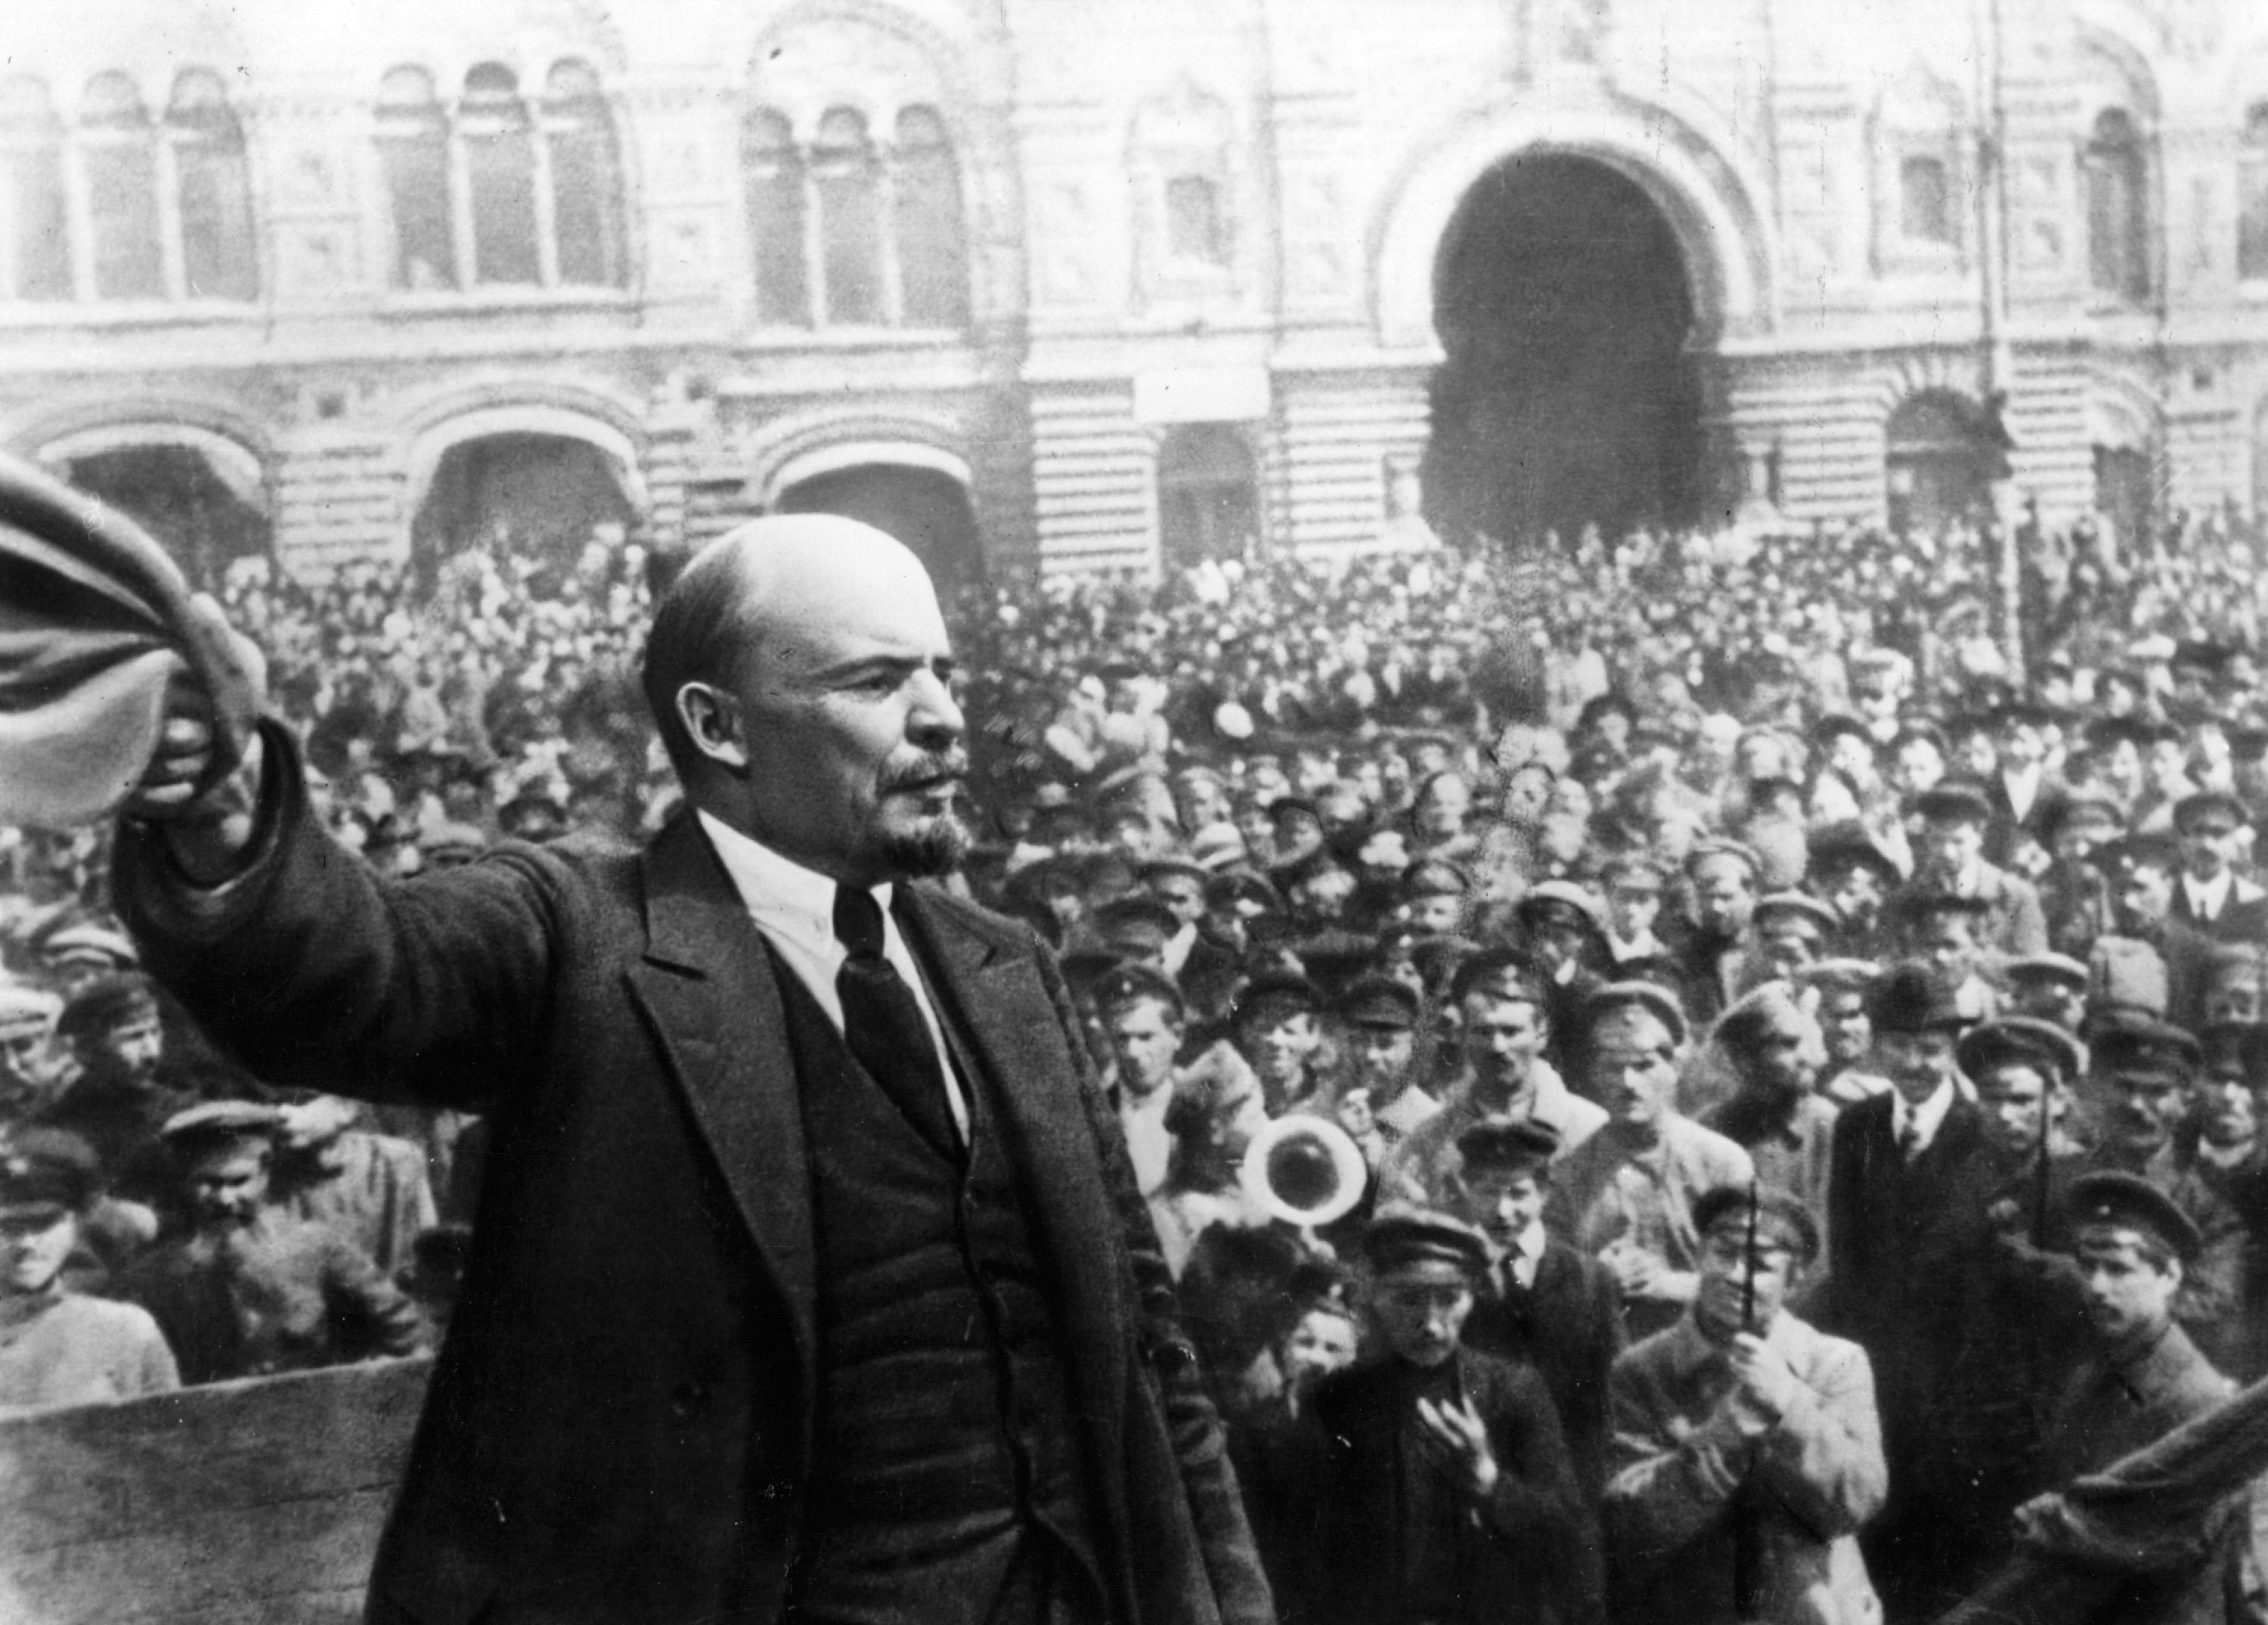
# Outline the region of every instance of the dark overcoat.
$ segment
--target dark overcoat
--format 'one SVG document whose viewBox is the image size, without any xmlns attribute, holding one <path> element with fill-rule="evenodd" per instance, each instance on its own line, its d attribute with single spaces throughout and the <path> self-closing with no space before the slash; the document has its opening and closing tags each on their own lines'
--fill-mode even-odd
<svg viewBox="0 0 2268 1625">
<path fill-rule="evenodd" d="M 814 1245 L 804 1124 L 779 994 L 758 934 L 697 822 L 681 817 L 641 853 L 506 845 L 470 867 L 389 883 L 324 835 L 308 808 L 294 747 L 271 727 L 256 867 L 215 898 L 175 884 L 159 836 L 129 824 L 119 840 L 116 891 L 151 969 L 248 1067 L 276 1082 L 488 1113 L 494 1137 L 467 1276 L 372 1580 L 372 1620 L 769 1622 L 791 1601 L 814 1426 Z M 962 1062 L 989 1067 L 1045 1262 L 1077 1428 L 1074 1442 L 1112 1618 L 1136 1625 L 1266 1622 L 1271 1614 L 1226 1454 L 1123 1148 L 1084 1055 L 1055 963 L 1029 930 L 926 887 L 901 888 L 898 910 Z"/>
</svg>

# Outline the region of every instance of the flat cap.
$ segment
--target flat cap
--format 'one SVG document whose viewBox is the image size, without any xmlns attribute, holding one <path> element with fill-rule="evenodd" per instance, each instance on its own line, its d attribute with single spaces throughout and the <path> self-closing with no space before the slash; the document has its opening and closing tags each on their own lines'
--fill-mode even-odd
<svg viewBox="0 0 2268 1625">
<path fill-rule="evenodd" d="M 1784 890 L 1767 894 L 1756 902 L 1752 919 L 1758 923 L 1773 917 L 1806 920 L 1823 934 L 1830 936 L 1841 929 L 1841 920 L 1830 906 L 1807 893 L 1794 890 Z"/>
<path fill-rule="evenodd" d="M 1263 876 L 1242 871 L 1232 871 L 1214 876 L 1207 884 L 1205 897 L 1209 907 L 1226 907 L 1249 904 L 1263 913 L 1280 913 L 1285 906 L 1283 897 L 1271 883 Z"/>
<path fill-rule="evenodd" d="M 1997 1067 L 2015 1063 L 2034 1066 L 2054 1081 L 2067 1084 L 2077 1079 L 2087 1067 L 2087 1050 L 2074 1036 L 2053 1023 L 2021 1016 L 2008 1016 L 1978 1024 L 1961 1036 L 1955 1053 L 1961 1070 L 1974 1081 Z"/>
<path fill-rule="evenodd" d="M 1469 1172 L 1490 1169 L 1510 1170 L 1547 1164 L 1559 1154 L 1565 1141 L 1554 1126 L 1531 1116 L 1515 1119 L 1490 1118 L 1464 1129 L 1454 1143 L 1462 1168 Z"/>
<path fill-rule="evenodd" d="M 1515 918 L 1523 920 L 1557 920 L 1580 926 L 1603 935 L 1607 925 L 1600 905 L 1587 890 L 1569 881 L 1546 880 L 1528 888 L 1515 905 Z"/>
<path fill-rule="evenodd" d="M 62 1130 L 24 1127 L 0 1142 L 0 1212 L 46 1212 L 55 1215 L 84 1211 L 94 1198 L 99 1185 L 99 1163 L 93 1149 L 78 1135 Z"/>
<path fill-rule="evenodd" d="M 1848 957 L 1836 957 L 1819 960 L 1801 968 L 1797 976 L 1803 983 L 1826 990 L 1867 992 L 1883 974 L 1883 968 L 1874 961 Z"/>
<path fill-rule="evenodd" d="M 1741 864 L 1752 878 L 1760 872 L 1762 864 L 1756 852 L 1744 843 L 1723 838 L 1710 838 L 1696 842 L 1687 853 L 1683 867 L 1687 875 L 1694 875 L 1704 862 L 1717 859 L 1727 859 Z"/>
<path fill-rule="evenodd" d="M 1471 880 L 1462 868 L 1449 861 L 1435 858 L 1422 858 L 1410 864 L 1402 875 L 1401 892 L 1405 899 L 1432 896 L 1466 897 L 1471 890 Z"/>
<path fill-rule="evenodd" d="M 41 958 L 51 964 L 92 964 L 122 969 L 139 966 L 138 949 L 122 929 L 99 921 L 82 920 L 46 934 L 37 949 Z"/>
<path fill-rule="evenodd" d="M 2043 952 L 2014 957 L 2006 962 L 2004 971 L 2011 981 L 2058 981 L 2083 989 L 2090 985 L 2090 974 L 2088 965 L 2077 959 L 2061 953 Z"/>
<path fill-rule="evenodd" d="M 210 1145 L 239 1140 L 254 1139 L 272 1141 L 284 1126 L 285 1115 L 279 1108 L 239 1098 L 202 1102 L 166 1119 L 158 1132 L 163 1141 L 179 1151 L 188 1152 Z"/>
<path fill-rule="evenodd" d="M 1984 787 L 1967 779 L 1945 779 L 1919 794 L 1914 800 L 1914 809 L 1924 819 L 1933 822 L 1990 824 L 1993 815 L 1991 801 Z"/>
<path fill-rule="evenodd" d="M 1163 902 L 1146 892 L 1113 898 L 1099 905 L 1093 915 L 1097 934 L 1112 944 L 1137 943 L 1150 949 L 1162 944 L 1180 929 L 1181 921 Z"/>
<path fill-rule="evenodd" d="M 2195 1222 L 2162 1191 L 2141 1176 L 2121 1171 L 2103 1171 L 2085 1174 L 2073 1182 L 2066 1197 L 2066 1211 L 2072 1230 L 2101 1227 L 2137 1230 L 2151 1235 L 2185 1263 L 2193 1259 L 2202 1248 L 2203 1237 Z"/>
<path fill-rule="evenodd" d="M 2117 1072 L 2192 1077 L 2202 1060 L 2202 1050 L 2196 1037 L 2186 1029 L 2156 1018 L 2138 1016 L 2103 1025 L 2095 1041 L 2096 1053 L 2105 1068 Z"/>
<path fill-rule="evenodd" d="M 1807 1264 L 1817 1256 L 1821 1241 L 1817 1221 L 1800 1200 L 1785 1190 L 1771 1186 L 1752 1187 L 1747 1185 L 1721 1185 L 1705 1193 L 1692 1204 L 1691 1217 L 1696 1232 L 1705 1236 L 1722 1223 L 1734 1223 L 1745 1230 L 1753 1200 L 1760 1238 L 1769 1230 Z"/>
<path fill-rule="evenodd" d="M 1277 1018 L 1288 1014 L 1314 1014 L 1323 1003 L 1319 989 L 1305 976 L 1288 970 L 1264 970 L 1252 976 L 1235 997 L 1232 1019 L 1238 1024 L 1262 1017 Z"/>
<path fill-rule="evenodd" d="M 1594 1031 L 1608 1018 L 1619 1010 L 1638 1009 L 1659 1018 L 1668 1030 L 1675 1043 L 1682 1046 L 1690 1039 L 1690 1026 L 1681 1002 L 1671 990 L 1652 980 L 1627 979 L 1608 983 L 1594 992 L 1583 1006 L 1583 1022 L 1587 1031 Z"/>
<path fill-rule="evenodd" d="M 1418 1264 L 1448 1264 L 1461 1268 L 1470 1276 L 1478 1277 L 1487 1269 L 1490 1250 L 1481 1231 L 1447 1214 L 1429 1209 L 1408 1208 L 1393 1209 L 1372 1220 L 1362 1233 L 1362 1251 L 1373 1271 L 1381 1274 Z"/>
<path fill-rule="evenodd" d="M 1667 883 L 1662 866 L 1641 851 L 1616 854 L 1600 867 L 1600 879 L 1603 885 L 1629 890 L 1660 891 Z"/>
<path fill-rule="evenodd" d="M 1167 1007 L 1178 1019 L 1185 1010 L 1184 998 L 1172 979 L 1152 965 L 1138 963 L 1116 964 L 1095 979 L 1091 993 L 1097 1008 L 1107 1010 L 1145 1000 L 1153 1000 Z"/>
<path fill-rule="evenodd" d="M 1357 976 L 1342 992 L 1334 1006 L 1334 1013 L 1351 1025 L 1370 1029 L 1406 1030 L 1417 1028 L 1422 1008 L 1418 993 L 1405 982 L 1376 972 Z"/>
<path fill-rule="evenodd" d="M 1459 1001 L 1476 993 L 1541 1004 L 1543 996 L 1534 964 L 1517 949 L 1498 943 L 1472 950 L 1455 964 L 1449 989 L 1451 1001 Z"/>
</svg>

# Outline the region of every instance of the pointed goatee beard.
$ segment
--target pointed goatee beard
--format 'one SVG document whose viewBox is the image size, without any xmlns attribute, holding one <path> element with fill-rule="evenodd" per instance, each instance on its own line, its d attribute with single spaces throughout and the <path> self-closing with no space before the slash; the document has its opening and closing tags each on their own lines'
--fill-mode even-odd
<svg viewBox="0 0 2268 1625">
<path fill-rule="evenodd" d="M 950 874 L 961 864 L 970 841 L 966 829 L 955 814 L 946 813 L 925 820 L 917 831 L 889 838 L 882 855 L 892 870 L 909 878 L 936 878 Z"/>
</svg>

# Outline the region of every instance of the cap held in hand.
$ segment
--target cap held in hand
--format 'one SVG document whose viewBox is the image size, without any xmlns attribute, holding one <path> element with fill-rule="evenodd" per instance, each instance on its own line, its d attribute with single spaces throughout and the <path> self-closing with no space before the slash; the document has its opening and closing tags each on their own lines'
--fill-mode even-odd
<svg viewBox="0 0 2268 1625">
<path fill-rule="evenodd" d="M 178 567 L 137 524 L 18 459 L 0 456 L 0 823 L 65 828 L 93 822 L 115 811 L 138 785 L 160 741 L 170 686 L 184 675 L 208 699 L 215 744 L 201 789 L 217 781 L 239 762 L 257 716 L 257 682 L 209 600 L 201 608 Z"/>
</svg>

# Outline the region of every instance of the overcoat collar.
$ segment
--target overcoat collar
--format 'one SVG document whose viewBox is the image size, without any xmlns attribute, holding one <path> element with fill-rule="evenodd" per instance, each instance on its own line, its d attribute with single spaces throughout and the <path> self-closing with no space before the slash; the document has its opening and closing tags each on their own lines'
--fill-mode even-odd
<svg viewBox="0 0 2268 1625">
<path fill-rule="evenodd" d="M 808 1168 L 802 1112 L 789 1053 L 784 1011 L 760 936 L 696 820 L 682 816 L 668 824 L 641 857 L 646 937 L 644 957 L 625 973 L 787 1310 L 808 1401 L 816 1368 L 814 1245 L 808 1178 L 780 1176 Z"/>
</svg>

